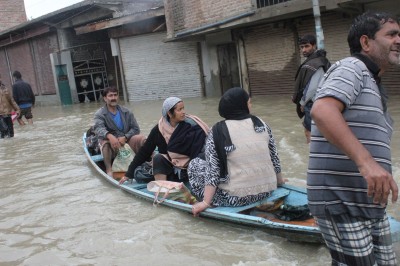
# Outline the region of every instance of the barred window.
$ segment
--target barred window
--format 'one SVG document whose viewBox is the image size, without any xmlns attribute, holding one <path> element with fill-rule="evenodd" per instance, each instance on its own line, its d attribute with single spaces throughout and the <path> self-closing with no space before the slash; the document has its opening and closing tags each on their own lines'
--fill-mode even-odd
<svg viewBox="0 0 400 266">
<path fill-rule="evenodd" d="M 257 0 L 257 8 L 260 8 L 270 6 L 281 3 L 290 1 L 292 0 Z"/>
</svg>

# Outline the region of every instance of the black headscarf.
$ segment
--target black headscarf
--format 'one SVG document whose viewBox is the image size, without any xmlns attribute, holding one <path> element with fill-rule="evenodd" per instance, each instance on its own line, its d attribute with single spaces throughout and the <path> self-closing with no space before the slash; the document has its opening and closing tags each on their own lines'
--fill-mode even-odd
<svg viewBox="0 0 400 266">
<path fill-rule="evenodd" d="M 218 109 L 220 116 L 228 120 L 241 120 L 251 118 L 256 132 L 261 132 L 265 131 L 265 127 L 262 121 L 258 117 L 254 116 L 249 113 L 248 105 L 249 95 L 245 90 L 239 87 L 234 87 L 224 93 L 220 100 Z M 227 152 L 234 151 L 235 147 L 231 140 L 228 129 L 224 120 L 215 124 L 212 129 L 215 146 L 218 157 L 220 161 L 220 177 L 224 177 L 228 174 L 227 163 Z"/>
</svg>

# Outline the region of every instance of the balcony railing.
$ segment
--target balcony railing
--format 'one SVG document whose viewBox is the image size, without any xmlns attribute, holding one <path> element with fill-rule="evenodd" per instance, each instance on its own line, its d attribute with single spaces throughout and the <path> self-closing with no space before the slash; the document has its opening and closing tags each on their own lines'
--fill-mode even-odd
<svg viewBox="0 0 400 266">
<path fill-rule="evenodd" d="M 257 0 L 257 8 L 260 8 L 270 6 L 281 3 L 290 1 L 292 0 Z"/>
</svg>

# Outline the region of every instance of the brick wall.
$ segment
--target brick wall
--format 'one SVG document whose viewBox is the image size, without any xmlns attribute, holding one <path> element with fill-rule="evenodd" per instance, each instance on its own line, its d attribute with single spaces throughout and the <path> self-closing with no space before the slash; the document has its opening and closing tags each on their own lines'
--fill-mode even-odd
<svg viewBox="0 0 400 266">
<path fill-rule="evenodd" d="M 26 21 L 27 21 L 26 15 L 25 11 L 24 0 L 1 0 L 0 3 L 0 32 L 20 24 Z"/>
<path fill-rule="evenodd" d="M 292 25 L 283 21 L 278 23 L 266 24 L 247 28 L 244 31 L 244 37 L 246 53 L 246 62 L 248 67 L 250 90 L 253 95 L 292 94 L 294 83 L 294 78 L 298 67 L 304 59 L 300 54 L 297 43 L 297 37 L 310 33 L 315 35 L 315 21 L 312 15 L 298 19 L 296 25 Z M 321 21 L 324 32 L 325 42 L 325 48 L 329 60 L 333 63 L 349 55 L 349 50 L 347 42 L 347 34 L 351 19 L 340 13 L 323 13 Z"/>
<path fill-rule="evenodd" d="M 168 37 L 173 37 L 176 32 L 184 30 L 191 29 L 223 20 L 223 19 L 232 17 L 253 9 L 251 0 L 222 1 L 208 0 L 164 0 L 164 4 L 167 24 L 168 32 Z"/>
</svg>

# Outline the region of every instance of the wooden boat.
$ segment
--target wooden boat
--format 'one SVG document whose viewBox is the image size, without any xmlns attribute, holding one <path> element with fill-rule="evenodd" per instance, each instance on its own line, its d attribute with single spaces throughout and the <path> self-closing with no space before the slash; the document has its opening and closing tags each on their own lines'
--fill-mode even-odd
<svg viewBox="0 0 400 266">
<path fill-rule="evenodd" d="M 239 207 L 221 207 L 209 208 L 200 214 L 200 216 L 225 222 L 243 225 L 262 230 L 269 234 L 283 237 L 291 241 L 315 243 L 324 243 L 322 236 L 313 218 L 300 221 L 286 221 L 278 219 L 273 213 L 259 210 L 260 206 L 267 206 L 279 199 L 283 199 L 283 206 L 302 206 L 307 204 L 306 189 L 285 184 L 274 191 L 270 197 L 260 202 L 245 206 Z M 98 172 L 102 177 L 113 185 L 131 194 L 149 201 L 153 203 L 154 197 L 154 193 L 147 190 L 147 184 L 139 184 L 134 181 L 131 183 L 127 182 L 120 186 L 118 180 L 118 174 L 113 177 L 108 176 L 104 171 L 104 166 L 101 155 L 96 155 L 92 156 L 89 152 L 85 144 L 85 133 L 83 139 L 83 146 L 89 162 Z M 184 212 L 191 213 L 192 205 L 167 199 L 161 204 L 166 206 L 180 210 Z M 400 241 L 400 222 L 389 216 L 393 243 Z"/>
</svg>

